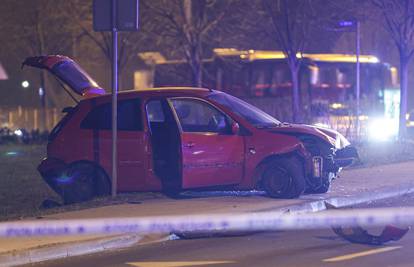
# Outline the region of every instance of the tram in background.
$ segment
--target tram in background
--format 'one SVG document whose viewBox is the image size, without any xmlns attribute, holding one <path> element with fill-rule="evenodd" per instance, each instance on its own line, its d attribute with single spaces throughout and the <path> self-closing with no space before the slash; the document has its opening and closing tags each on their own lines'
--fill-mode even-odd
<svg viewBox="0 0 414 267">
<path fill-rule="evenodd" d="M 292 85 L 290 71 L 285 59 L 285 55 L 279 51 L 271 51 L 241 50 L 221 48 L 214 50 L 214 57 L 204 61 L 203 86 L 220 90 L 238 97 L 257 106 L 278 119 L 285 121 L 291 121 L 291 105 Z M 341 132 L 352 140 L 356 137 L 356 74 L 356 56 L 343 54 L 297 54 L 303 59 L 299 74 L 299 80 L 301 108 L 306 123 L 333 128 Z M 398 123 L 400 94 L 397 69 L 373 56 L 361 55 L 360 60 L 361 65 L 360 86 L 360 138 L 366 137 L 380 139 L 390 139 L 398 133 Z M 187 64 L 183 61 L 165 61 L 156 65 L 153 80 L 153 86 L 191 86 L 191 72 Z"/>
</svg>

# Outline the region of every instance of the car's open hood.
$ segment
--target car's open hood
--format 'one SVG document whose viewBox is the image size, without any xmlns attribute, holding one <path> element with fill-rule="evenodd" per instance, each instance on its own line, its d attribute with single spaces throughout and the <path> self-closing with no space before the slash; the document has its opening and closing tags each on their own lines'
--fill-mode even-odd
<svg viewBox="0 0 414 267">
<path fill-rule="evenodd" d="M 41 56 L 29 57 L 22 63 L 22 67 L 26 65 L 29 66 L 42 69 L 46 69 L 54 75 L 60 80 L 68 86 L 77 94 L 86 97 L 91 97 L 99 95 L 105 94 L 105 90 L 100 87 L 78 64 L 67 56 L 55 55 L 49 55 L 45 56 Z"/>
</svg>

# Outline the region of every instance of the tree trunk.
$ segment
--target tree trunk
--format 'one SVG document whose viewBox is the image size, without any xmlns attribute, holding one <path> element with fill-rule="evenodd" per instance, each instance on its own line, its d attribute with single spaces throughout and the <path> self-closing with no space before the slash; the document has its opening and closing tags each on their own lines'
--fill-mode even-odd
<svg viewBox="0 0 414 267">
<path fill-rule="evenodd" d="M 406 56 L 401 52 L 400 53 L 400 93 L 401 91 L 400 100 L 400 104 L 399 125 L 399 139 L 403 141 L 406 137 L 407 132 L 406 125 L 407 104 L 408 88 L 408 66 L 409 58 Z"/>
<path fill-rule="evenodd" d="M 193 86 L 200 87 L 204 86 L 203 85 L 202 80 L 202 59 L 200 55 L 200 53 L 196 47 L 195 51 L 193 51 L 192 56 L 191 60 L 190 58 L 191 64 L 190 64 L 192 71 L 192 82 Z"/>
<path fill-rule="evenodd" d="M 194 74 L 193 79 L 193 85 L 197 87 L 203 87 L 202 78 L 202 69 L 201 64 L 198 64 L 195 68 L 193 74 Z"/>
<path fill-rule="evenodd" d="M 47 110 L 48 104 L 49 104 L 47 100 L 48 94 L 45 93 L 49 90 L 49 89 L 46 83 L 46 79 L 47 79 L 45 70 L 40 73 L 40 87 L 41 87 L 43 91 L 43 95 L 39 97 L 41 97 L 41 116 L 42 120 L 41 125 L 41 130 L 47 130 L 48 128 L 48 117 Z M 37 27 L 38 38 L 39 44 L 39 55 L 43 55 L 46 54 L 45 51 L 45 41 L 43 29 L 42 24 L 41 22 L 38 22 Z"/>
<path fill-rule="evenodd" d="M 43 90 L 43 95 L 39 96 L 40 97 L 41 111 L 41 123 L 39 128 L 42 130 L 47 130 L 48 121 L 47 114 L 47 108 L 46 89 L 46 73 L 47 72 L 43 71 L 41 72 L 40 73 L 40 88 L 44 89 Z"/>
<path fill-rule="evenodd" d="M 187 27 L 185 27 L 188 45 L 188 46 L 183 49 L 188 49 L 187 53 L 187 59 L 189 63 L 192 73 L 192 85 L 198 87 L 202 87 L 202 62 L 201 43 L 200 36 L 194 31 L 195 27 L 193 24 L 195 23 L 193 19 L 193 11 L 192 0 L 184 0 L 183 5 L 185 20 L 187 24 Z"/>
<path fill-rule="evenodd" d="M 290 63 L 289 66 L 291 74 L 292 82 L 292 114 L 293 122 L 298 123 L 302 122 L 302 118 L 300 108 L 300 92 L 299 81 L 298 68 L 295 63 Z"/>
</svg>

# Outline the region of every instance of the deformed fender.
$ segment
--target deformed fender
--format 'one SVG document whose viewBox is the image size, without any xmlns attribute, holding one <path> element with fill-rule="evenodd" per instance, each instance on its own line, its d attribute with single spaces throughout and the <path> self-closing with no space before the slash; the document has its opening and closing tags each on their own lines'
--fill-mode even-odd
<svg viewBox="0 0 414 267">
<path fill-rule="evenodd" d="M 98 165 L 97 165 L 92 162 L 84 160 L 72 162 L 70 164 L 66 163 L 62 160 L 57 158 L 44 158 L 38 167 L 38 170 L 41 175 L 46 183 L 58 194 L 62 196 L 63 192 L 63 188 L 69 181 L 65 175 L 65 171 L 69 166 L 82 163 L 91 164 L 95 169 L 95 173 L 96 177 L 95 181 L 95 185 L 96 195 L 101 196 L 106 195 L 110 193 L 111 183 L 110 185 L 110 180 L 104 169 Z"/>
<path fill-rule="evenodd" d="M 51 187 L 53 191 L 55 191 L 58 195 L 62 195 L 62 190 L 59 186 L 56 181 L 56 177 L 59 177 L 63 172 L 67 166 L 67 165 L 64 161 L 57 158 L 53 158 L 47 157 L 49 158 L 44 158 L 39 165 L 37 169 L 45 182 Z"/>
<path fill-rule="evenodd" d="M 298 143 L 295 149 L 290 150 L 286 151 L 283 151 L 283 153 L 277 153 L 271 154 L 261 160 L 259 164 L 256 167 L 253 176 L 253 181 L 257 184 L 260 180 L 263 172 L 271 161 L 276 158 L 287 157 L 295 157 L 301 161 L 302 161 L 304 170 L 303 168 L 304 173 L 306 173 L 308 168 L 306 159 L 308 156 L 307 152 L 302 143 Z"/>
<path fill-rule="evenodd" d="M 52 158 L 48 157 L 43 159 L 37 168 L 37 169 L 43 178 L 57 174 L 61 173 L 67 166 L 67 165 L 63 160 L 56 158 Z"/>
<path fill-rule="evenodd" d="M 304 166 L 305 173 L 307 173 L 311 162 L 310 159 L 310 154 L 307 150 L 302 142 L 295 136 L 289 135 L 289 134 L 270 131 L 263 131 L 254 136 L 247 136 L 245 140 L 246 153 L 245 162 L 245 173 L 244 177 L 249 177 L 248 179 L 244 179 L 239 188 L 249 188 L 257 186 L 260 179 L 262 171 L 266 168 L 268 162 L 279 157 L 294 156 L 300 159 Z"/>
</svg>

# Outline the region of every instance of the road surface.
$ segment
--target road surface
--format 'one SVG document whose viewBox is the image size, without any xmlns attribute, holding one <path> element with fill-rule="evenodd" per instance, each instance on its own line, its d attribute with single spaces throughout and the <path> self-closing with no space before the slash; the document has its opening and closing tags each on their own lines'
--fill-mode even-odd
<svg viewBox="0 0 414 267">
<path fill-rule="evenodd" d="M 100 266 L 104 267 L 122 266 L 129 267 L 133 266 L 146 267 L 215 266 L 228 267 L 235 266 L 275 266 L 294 267 L 303 266 L 307 267 L 316 266 L 386 266 L 411 267 L 414 263 L 414 254 L 412 250 L 414 246 L 414 232 L 409 232 L 404 238 L 397 242 L 389 243 L 385 246 L 373 246 L 353 244 L 343 240 L 334 234 L 329 228 L 324 230 L 272 232 L 249 234 L 243 236 L 204 238 L 184 240 L 174 240 L 158 243 L 137 246 L 122 250 L 41 263 L 30 266 L 46 267 Z M 364 207 L 391 207 L 414 206 L 414 196 L 407 196 L 401 198 L 364 205 Z M 379 233 L 381 229 L 369 229 L 371 233 Z"/>
</svg>

